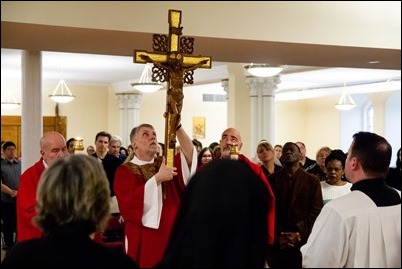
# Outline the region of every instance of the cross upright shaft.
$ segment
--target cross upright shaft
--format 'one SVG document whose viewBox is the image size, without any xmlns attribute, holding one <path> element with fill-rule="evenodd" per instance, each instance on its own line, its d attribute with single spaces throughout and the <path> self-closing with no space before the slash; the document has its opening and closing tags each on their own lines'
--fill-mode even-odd
<svg viewBox="0 0 402 269">
<path fill-rule="evenodd" d="M 158 81 L 163 82 L 167 81 L 168 86 L 166 102 L 165 123 L 165 148 L 164 155 L 166 158 L 168 166 L 173 167 L 173 161 L 175 153 L 176 135 L 176 130 L 180 123 L 184 96 L 183 91 L 183 87 L 184 83 L 193 84 L 193 71 L 198 68 L 211 68 L 211 57 L 203 56 L 192 56 L 194 39 L 187 37 L 179 37 L 182 35 L 181 18 L 181 11 L 173 10 L 169 10 L 169 35 L 167 39 L 165 35 L 159 35 L 155 34 L 153 38 L 153 48 L 157 51 L 149 53 L 141 50 L 135 50 L 134 61 L 137 63 L 154 63 L 152 78 L 154 82 Z"/>
</svg>

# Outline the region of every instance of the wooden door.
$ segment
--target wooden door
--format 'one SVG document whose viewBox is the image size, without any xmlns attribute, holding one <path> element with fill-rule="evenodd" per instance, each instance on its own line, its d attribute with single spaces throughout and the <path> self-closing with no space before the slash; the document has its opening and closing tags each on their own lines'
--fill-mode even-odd
<svg viewBox="0 0 402 269">
<path fill-rule="evenodd" d="M 16 144 L 17 150 L 17 156 L 21 157 L 21 116 L 1 116 L 1 141 L 12 141 Z M 51 131 L 57 131 L 66 137 L 66 129 L 67 117 L 60 117 L 43 116 L 43 133 Z"/>
</svg>

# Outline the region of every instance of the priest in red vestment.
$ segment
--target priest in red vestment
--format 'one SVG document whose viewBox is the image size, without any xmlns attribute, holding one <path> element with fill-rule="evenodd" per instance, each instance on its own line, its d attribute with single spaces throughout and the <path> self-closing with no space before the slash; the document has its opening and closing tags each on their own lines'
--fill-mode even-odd
<svg viewBox="0 0 402 269">
<path fill-rule="evenodd" d="M 127 254 L 134 259 L 141 268 L 147 268 L 154 267 L 161 259 L 164 253 L 180 203 L 182 194 L 191 176 L 196 171 L 197 163 L 197 153 L 190 138 L 180 125 L 176 133 L 181 149 L 176 155 L 174 161 L 174 167 L 166 167 L 164 157 L 156 157 L 158 146 L 157 136 L 153 126 L 148 124 L 141 124 L 130 132 L 130 138 L 135 154 L 132 160 L 118 167 L 115 174 L 114 187 L 116 196 L 121 214 L 125 222 L 126 250 Z"/>
<path fill-rule="evenodd" d="M 274 229 L 275 227 L 275 198 L 272 190 L 260 166 L 252 162 L 244 155 L 239 153 L 240 150 L 243 144 L 241 134 L 237 129 L 233 128 L 227 128 L 222 134 L 220 142 L 221 154 L 221 158 L 226 159 L 233 159 L 244 162 L 252 169 L 257 176 L 259 176 L 268 190 L 269 197 L 267 217 L 267 225 L 268 233 L 267 244 L 271 245 L 274 243 L 275 233 Z"/>
<path fill-rule="evenodd" d="M 17 242 L 24 240 L 42 237 L 42 231 L 33 224 L 32 220 L 36 215 L 36 206 L 37 202 L 36 197 L 37 189 L 40 178 L 45 169 L 46 168 L 59 158 L 63 158 L 68 156 L 68 152 L 65 139 L 60 133 L 53 131 L 44 134 L 40 141 L 40 154 L 41 156 L 40 160 L 26 170 L 20 177 L 19 186 L 16 205 L 17 209 Z"/>
</svg>

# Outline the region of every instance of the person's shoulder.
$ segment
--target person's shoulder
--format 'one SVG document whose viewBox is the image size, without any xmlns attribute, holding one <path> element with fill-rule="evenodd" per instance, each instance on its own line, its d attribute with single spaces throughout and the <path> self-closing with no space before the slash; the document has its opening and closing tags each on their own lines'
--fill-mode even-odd
<svg viewBox="0 0 402 269">
<path fill-rule="evenodd" d="M 35 163 L 31 166 L 29 167 L 22 173 L 21 177 L 30 176 L 28 177 L 32 176 L 33 173 L 35 173 L 40 176 L 45 169 L 43 162 L 43 161 L 42 157 L 40 160 Z"/>
<path fill-rule="evenodd" d="M 282 169 L 283 167 L 284 166 L 275 164 L 274 167 L 274 172 L 276 172 Z"/>
<path fill-rule="evenodd" d="M 309 171 L 303 170 L 302 168 L 300 169 L 299 170 L 299 171 L 305 179 L 313 182 L 316 182 L 320 183 L 320 178 L 316 175 L 311 172 L 311 170 Z"/>
<path fill-rule="evenodd" d="M 311 164 L 315 164 L 316 162 L 316 161 L 306 156 L 306 163 Z"/>
<path fill-rule="evenodd" d="M 304 170 L 308 172 L 315 172 L 317 170 L 318 166 L 318 164 L 316 163 L 314 163 L 310 165 L 305 168 Z"/>
<path fill-rule="evenodd" d="M 264 175 L 264 177 L 265 177 L 264 173 L 260 165 L 257 164 L 251 161 L 249 158 L 242 154 L 241 153 L 238 157 L 238 160 L 243 162 L 244 163 L 249 167 L 250 167 L 255 174 L 259 176 Z"/>
<path fill-rule="evenodd" d="M 245 163 L 251 167 L 259 167 L 257 168 L 261 169 L 261 166 L 253 162 L 246 156 L 242 154 L 239 154 L 238 156 L 238 160 L 241 161 L 245 162 Z"/>
<path fill-rule="evenodd" d="M 347 215 L 350 214 L 354 214 L 362 211 L 363 208 L 367 208 L 376 207 L 375 203 L 366 195 L 363 192 L 359 191 L 351 191 L 351 192 L 330 201 L 327 205 L 336 210 L 336 211 L 340 211 Z"/>
<path fill-rule="evenodd" d="M 23 265 L 28 265 L 30 261 L 30 257 L 34 256 L 42 251 L 41 244 L 42 239 L 38 238 L 34 238 L 36 239 L 32 239 L 21 241 L 14 245 L 12 249 L 7 252 L 7 254 L 2 262 L 1 267 L 4 268 L 23 268 Z M 21 257 L 25 257 L 22 260 Z"/>
<path fill-rule="evenodd" d="M 111 169 L 115 169 L 120 166 L 123 162 L 121 159 L 116 156 L 113 155 L 108 153 L 104 158 L 102 162 L 103 167 L 107 170 Z"/>
<path fill-rule="evenodd" d="M 123 160 L 116 156 L 109 153 L 107 153 L 105 157 L 105 160 L 109 162 L 118 163 L 122 163 L 123 161 Z"/>
<path fill-rule="evenodd" d="M 269 175 L 268 174 L 268 178 L 279 178 L 283 177 L 283 176 L 285 173 L 285 168 L 283 167 L 279 167 L 277 171 L 275 167 L 275 169 L 274 172 Z"/>
<path fill-rule="evenodd" d="M 351 223 L 356 223 L 360 217 L 365 219 L 362 221 L 365 221 L 372 216 L 376 219 L 379 219 L 386 216 L 388 222 L 393 218 L 399 218 L 399 223 L 400 221 L 401 204 L 391 206 L 379 207 L 366 195 L 360 191 L 353 191 L 349 193 L 337 198 L 332 200 L 325 205 L 323 209 L 327 214 L 336 215 L 341 220 Z"/>
<path fill-rule="evenodd" d="M 39 247 L 42 243 L 43 240 L 40 238 L 31 238 L 33 239 L 23 240 L 21 241 L 14 245 L 15 246 L 11 249 L 14 250 L 14 249 L 17 250 L 31 248 L 35 248 Z"/>
<path fill-rule="evenodd" d="M 126 254 L 122 252 L 116 250 L 99 244 L 95 244 L 96 248 L 97 246 L 98 257 L 102 257 L 102 258 L 98 260 L 99 266 L 104 266 L 109 265 L 114 267 L 112 268 L 138 268 L 138 266 L 136 262 L 130 257 Z"/>
</svg>

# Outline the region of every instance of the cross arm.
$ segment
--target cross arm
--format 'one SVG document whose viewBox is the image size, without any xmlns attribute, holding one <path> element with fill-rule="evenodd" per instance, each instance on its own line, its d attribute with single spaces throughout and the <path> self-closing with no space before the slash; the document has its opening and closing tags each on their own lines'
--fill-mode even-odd
<svg viewBox="0 0 402 269">
<path fill-rule="evenodd" d="M 140 50 L 136 50 L 134 53 L 134 62 L 137 63 L 153 63 L 157 62 L 162 63 L 168 62 L 167 61 L 168 56 L 166 54 L 158 53 L 149 53 L 145 51 Z"/>
<path fill-rule="evenodd" d="M 205 56 L 184 56 L 183 61 L 183 66 L 190 66 L 195 68 L 190 68 L 186 71 L 190 71 L 194 69 L 201 68 L 206 68 L 210 69 L 211 67 L 211 57 Z"/>
</svg>

